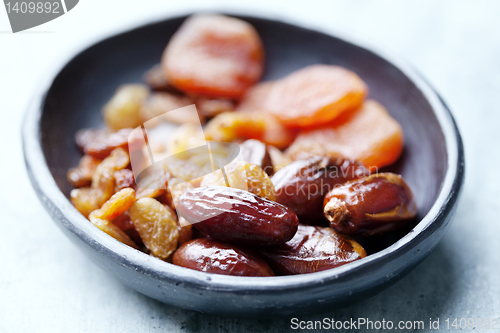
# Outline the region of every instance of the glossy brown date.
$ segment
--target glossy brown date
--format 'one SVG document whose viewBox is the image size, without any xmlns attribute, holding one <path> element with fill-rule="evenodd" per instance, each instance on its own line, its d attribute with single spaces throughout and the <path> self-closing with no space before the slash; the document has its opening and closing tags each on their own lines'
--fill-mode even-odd
<svg viewBox="0 0 500 333">
<path fill-rule="evenodd" d="M 272 177 L 272 181 L 275 187 L 278 202 L 292 209 L 297 215 L 302 222 L 309 222 L 324 221 L 323 212 L 323 199 L 328 192 L 337 185 L 352 179 L 356 179 L 369 174 L 368 170 L 358 163 L 343 159 L 336 159 L 316 157 L 308 160 L 296 161 L 282 168 Z"/>
<path fill-rule="evenodd" d="M 324 201 L 324 216 L 329 220 L 331 227 L 338 231 L 349 235 L 370 236 L 382 234 L 402 227 L 415 218 L 417 211 L 416 204 L 411 191 L 401 176 L 391 173 L 376 174 L 353 181 L 336 188 L 327 194 Z"/>
<path fill-rule="evenodd" d="M 188 242 L 182 245 L 173 255 L 173 264 L 191 269 L 210 273 L 237 276 L 275 276 L 269 265 L 265 261 L 252 251 L 233 245 L 226 244 L 219 241 L 208 238 L 200 238 Z"/>
<path fill-rule="evenodd" d="M 275 245 L 284 243 L 293 237 L 298 227 L 298 218 L 292 210 L 276 202 L 263 198 L 244 190 L 219 186 L 210 186 L 195 189 L 188 191 L 181 196 L 177 208 L 179 214 L 198 229 L 216 239 L 238 243 L 256 245 Z"/>
<path fill-rule="evenodd" d="M 270 265 L 276 274 L 281 275 L 286 275 L 310 273 L 331 269 L 362 258 L 366 256 L 366 251 L 354 240 L 337 232 L 330 228 L 325 228 L 314 226 L 299 225 L 297 233 L 291 240 L 280 246 L 267 248 L 260 248 L 258 251 Z"/>
<path fill-rule="evenodd" d="M 258 140 L 253 139 L 249 139 L 240 144 L 240 149 L 243 160 L 246 162 L 258 165 L 260 167 L 271 177 L 274 172 L 273 167 L 270 156 L 268 152 L 266 144 Z"/>
</svg>

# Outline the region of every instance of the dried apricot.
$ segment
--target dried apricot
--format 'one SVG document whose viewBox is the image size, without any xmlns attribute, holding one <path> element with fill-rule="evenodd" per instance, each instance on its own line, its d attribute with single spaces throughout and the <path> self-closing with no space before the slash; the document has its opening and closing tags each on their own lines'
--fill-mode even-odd
<svg viewBox="0 0 500 333">
<path fill-rule="evenodd" d="M 177 88 L 187 93 L 211 97 L 240 98 L 248 88 L 258 81 L 263 72 L 264 53 L 261 40 L 256 31 L 250 24 L 241 20 L 220 15 L 203 14 L 192 16 L 186 20 L 180 28 L 172 37 L 163 55 L 162 65 L 169 80 Z"/>
<path fill-rule="evenodd" d="M 223 142 L 231 142 L 240 139 L 257 139 L 267 144 L 275 146 L 279 148 L 286 148 L 292 143 L 296 135 L 296 131 L 285 128 L 278 120 L 266 113 L 257 111 L 255 112 L 227 112 L 219 115 L 212 119 L 206 126 L 204 130 L 206 139 L 209 140 Z"/>
<path fill-rule="evenodd" d="M 392 118 L 382 105 L 372 100 L 368 100 L 359 110 L 327 125 L 313 129 L 305 130 L 300 133 L 287 152 L 293 159 L 303 159 L 315 155 L 337 157 L 342 157 L 360 162 L 370 169 L 378 168 L 392 164 L 398 159 L 402 152 L 404 143 L 402 128 L 396 120 Z"/>
<path fill-rule="evenodd" d="M 357 109 L 362 103 L 367 93 L 367 86 L 355 73 L 339 66 L 323 65 L 318 64 L 307 67 L 292 73 L 274 83 L 265 103 L 267 110 L 274 115 L 285 125 L 291 127 L 304 127 L 329 123 L 345 111 Z"/>
<path fill-rule="evenodd" d="M 252 112 L 257 111 L 263 112 L 267 112 L 266 102 L 270 92 L 271 92 L 274 82 L 275 81 L 269 81 L 265 82 L 261 82 L 253 86 L 248 90 L 240 101 L 236 109 L 236 111 Z"/>
<path fill-rule="evenodd" d="M 123 85 L 119 87 L 111 99 L 103 108 L 103 117 L 105 122 L 111 129 L 116 130 L 124 128 L 134 128 L 141 125 L 143 121 L 140 116 L 140 110 L 143 104 L 149 95 L 149 91 L 148 87 L 142 84 L 131 84 L 127 85 Z"/>
<path fill-rule="evenodd" d="M 254 194 L 272 201 L 276 201 L 276 193 L 272 182 L 268 175 L 257 165 L 240 161 L 235 161 L 224 167 L 225 175 L 222 172 L 222 170 L 218 170 L 208 175 L 204 176 L 200 184 L 202 187 L 207 186 L 227 186 L 248 191 Z"/>
<path fill-rule="evenodd" d="M 129 210 L 129 214 L 135 228 L 138 232 L 147 249 L 149 249 L 153 255 L 162 259 L 166 259 L 174 252 L 177 247 L 179 234 L 176 214 L 170 208 L 166 207 L 156 200 L 151 198 L 141 198 L 132 205 Z"/>
<path fill-rule="evenodd" d="M 248 249 L 237 246 L 224 243 L 212 239 L 204 238 L 193 240 L 181 246 L 175 253 L 173 257 L 173 263 L 176 265 L 200 271 L 217 274 L 240 276 L 275 276 L 268 264 L 254 252 Z"/>
</svg>

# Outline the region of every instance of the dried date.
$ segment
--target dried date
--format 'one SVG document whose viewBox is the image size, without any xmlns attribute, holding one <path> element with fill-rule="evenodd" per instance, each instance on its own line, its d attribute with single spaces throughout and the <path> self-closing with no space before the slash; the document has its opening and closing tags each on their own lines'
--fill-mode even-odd
<svg viewBox="0 0 500 333">
<path fill-rule="evenodd" d="M 349 235 L 366 236 L 379 235 L 402 227 L 415 218 L 417 211 L 416 204 L 411 191 L 401 176 L 391 173 L 379 173 L 350 182 L 334 189 L 327 194 L 324 201 L 324 216 L 329 220 L 331 227 L 338 231 Z"/>
<path fill-rule="evenodd" d="M 243 190 L 226 187 L 213 186 L 194 189 L 183 194 L 176 209 L 189 223 L 194 224 L 196 228 L 219 240 L 256 245 L 275 245 L 283 243 L 291 239 L 297 230 L 298 218 L 292 210 L 280 204 Z"/>
<path fill-rule="evenodd" d="M 191 269 L 209 273 L 238 276 L 273 276 L 274 274 L 268 264 L 254 252 L 237 246 L 223 243 L 219 241 L 207 238 L 199 238 L 191 241 L 181 246 L 175 253 L 173 257 L 173 264 Z"/>
<path fill-rule="evenodd" d="M 299 225 L 297 233 L 291 240 L 280 246 L 267 248 L 260 248 L 258 251 L 266 260 L 277 274 L 285 275 L 311 273 L 325 270 L 337 267 L 362 258 L 366 256 L 366 251 L 354 240 L 337 232 L 330 228 L 324 228 L 312 226 Z"/>
</svg>

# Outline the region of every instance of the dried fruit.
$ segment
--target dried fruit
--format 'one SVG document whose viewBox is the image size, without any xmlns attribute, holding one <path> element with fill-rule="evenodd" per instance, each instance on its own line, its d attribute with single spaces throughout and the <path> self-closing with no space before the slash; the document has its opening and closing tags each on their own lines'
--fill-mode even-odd
<svg viewBox="0 0 500 333">
<path fill-rule="evenodd" d="M 125 150 L 121 148 L 117 148 L 106 158 L 98 165 L 92 177 L 92 182 L 90 188 L 79 188 L 71 191 L 71 200 L 76 209 L 86 217 L 93 211 L 99 208 L 114 194 L 115 182 L 114 173 L 118 170 L 124 169 L 129 163 L 129 157 Z"/>
<path fill-rule="evenodd" d="M 203 131 L 199 127 L 192 123 L 185 123 L 177 128 L 171 135 L 167 144 L 167 150 L 169 154 L 176 154 L 183 153 L 193 148 L 205 145 L 206 144 L 205 137 Z"/>
<path fill-rule="evenodd" d="M 114 175 L 115 181 L 115 193 L 125 188 L 132 187 L 133 187 L 135 183 L 133 171 L 129 169 L 123 169 L 121 170 L 115 171 Z"/>
<path fill-rule="evenodd" d="M 173 178 L 169 180 L 168 185 L 168 192 L 170 193 L 172 200 L 171 204 L 175 210 L 177 206 L 180 198 L 184 193 L 195 188 L 194 187 L 190 182 L 185 182 L 180 179 L 174 178 Z"/>
<path fill-rule="evenodd" d="M 132 205 L 129 210 L 129 214 L 135 228 L 138 232 L 147 249 L 149 249 L 153 255 L 162 259 L 166 259 L 174 252 L 177 247 L 179 234 L 178 230 L 177 219 L 174 211 L 166 207 L 156 200 L 151 198 L 141 198 Z"/>
<path fill-rule="evenodd" d="M 129 84 L 127 85 L 123 85 L 119 87 L 111 99 L 103 108 L 103 115 L 105 123 L 113 130 L 118 130 L 124 128 L 134 128 L 141 125 L 143 121 L 140 116 L 140 110 L 149 95 L 149 90 L 147 86 L 140 84 Z"/>
<path fill-rule="evenodd" d="M 334 187 L 349 180 L 358 178 L 367 175 L 368 171 L 361 165 L 347 160 L 316 157 L 309 160 L 296 161 L 282 168 L 272 177 L 272 181 L 275 187 L 278 202 L 292 209 L 297 215 L 302 222 L 314 223 L 317 221 L 324 221 L 323 210 L 323 200 L 326 194 Z"/>
<path fill-rule="evenodd" d="M 298 230 L 294 237 L 289 241 L 284 244 L 275 247 L 258 249 L 258 251 L 266 260 L 277 274 L 285 275 L 311 273 L 331 269 L 362 258 L 366 256 L 366 251 L 355 241 L 349 237 L 338 233 L 330 228 L 324 228 L 311 226 L 299 225 Z"/>
<path fill-rule="evenodd" d="M 224 112 L 233 111 L 235 108 L 235 104 L 232 100 L 220 98 L 216 99 L 203 97 L 197 97 L 195 103 L 198 110 L 203 116 L 208 118 L 212 118 Z"/>
<path fill-rule="evenodd" d="M 272 165 L 270 154 L 268 153 L 268 149 L 267 145 L 260 141 L 254 139 L 250 139 L 240 144 L 240 151 L 243 161 L 257 165 L 260 167 L 270 176 L 274 173 L 273 164 Z"/>
<path fill-rule="evenodd" d="M 114 238 L 132 247 L 137 248 L 136 244 L 131 240 L 125 232 L 116 225 L 109 221 L 116 218 L 128 210 L 135 200 L 135 193 L 134 189 L 126 188 L 115 194 L 103 204 L 101 208 L 93 211 L 89 216 L 89 220 L 100 229 Z"/>
<path fill-rule="evenodd" d="M 128 235 L 130 239 L 132 239 L 135 243 L 136 244 L 143 247 L 143 243 L 141 238 L 137 231 L 134 227 L 133 223 L 127 211 L 111 221 L 113 224 L 117 226 Z"/>
<path fill-rule="evenodd" d="M 110 236 L 123 243 L 137 249 L 137 245 L 130 238 L 126 233 L 117 226 L 107 220 L 104 220 L 93 217 L 90 217 L 90 221 L 97 227 L 104 232 Z"/>
<path fill-rule="evenodd" d="M 179 246 L 189 241 L 193 238 L 193 226 L 186 221 L 185 220 L 182 216 L 180 216 L 178 222 L 179 220 L 179 227 L 178 225 L 179 235 L 178 242 Z"/>
<path fill-rule="evenodd" d="M 187 19 L 171 39 L 163 55 L 162 66 L 171 83 L 179 89 L 187 93 L 211 97 L 240 98 L 248 88 L 258 81 L 263 71 L 264 52 L 259 35 L 251 25 L 241 20 L 220 15 L 195 15 Z"/>
<path fill-rule="evenodd" d="M 167 184 L 171 176 L 167 170 L 161 169 L 154 169 L 149 174 L 142 177 L 137 183 L 137 198 L 155 198 L 164 195 L 166 192 Z"/>
<path fill-rule="evenodd" d="M 167 121 L 177 124 L 182 124 L 187 122 L 200 124 L 200 119 L 204 119 L 198 115 L 194 120 L 191 116 L 191 113 L 184 113 L 180 112 L 172 113 L 168 111 L 174 110 L 193 104 L 192 100 L 188 97 L 166 92 L 159 92 L 151 95 L 140 109 L 140 117 L 143 123 L 161 115 L 162 115 L 161 119 Z"/>
<path fill-rule="evenodd" d="M 276 194 L 273 183 L 267 174 L 257 165 L 240 161 L 235 161 L 224 167 L 225 175 L 223 174 L 222 170 L 218 170 L 203 177 L 200 185 L 203 187 L 208 186 L 227 186 L 248 191 L 254 194 L 272 201 L 276 201 Z"/>
<path fill-rule="evenodd" d="M 200 271 L 217 274 L 240 276 L 273 276 L 274 274 L 266 262 L 252 251 L 211 239 L 205 238 L 193 240 L 181 246 L 175 253 L 173 257 L 173 263 L 176 265 Z"/>
<path fill-rule="evenodd" d="M 231 242 L 259 245 L 274 245 L 283 243 L 292 238 L 296 231 L 298 224 L 298 219 L 293 211 L 282 205 L 258 196 L 246 191 L 227 187 L 214 186 L 194 189 L 183 194 L 178 202 L 177 212 L 197 228 L 214 238 Z"/>
<path fill-rule="evenodd" d="M 116 193 L 108 200 L 103 204 L 101 208 L 94 211 L 89 215 L 99 219 L 108 220 L 112 220 L 116 218 L 120 215 L 127 211 L 136 199 L 135 195 L 135 191 L 131 188 L 125 188 Z"/>
<path fill-rule="evenodd" d="M 76 168 L 72 168 L 68 171 L 67 176 L 68 181 L 72 184 L 72 186 L 76 188 L 81 187 L 89 186 L 91 183 L 93 175 L 96 169 L 98 164 L 102 161 L 89 155 L 84 155 L 80 160 L 79 164 Z"/>
<path fill-rule="evenodd" d="M 382 234 L 402 227 L 415 218 L 417 211 L 416 204 L 411 191 L 401 176 L 391 173 L 380 173 L 349 182 L 330 191 L 324 199 L 324 214 L 330 222 L 331 227 L 340 232 L 350 235 L 370 236 Z"/>
<path fill-rule="evenodd" d="M 304 127 L 324 124 L 330 122 L 346 111 L 353 110 L 360 107 L 367 93 L 367 86 L 355 73 L 339 66 L 323 65 L 318 64 L 307 67 L 297 71 L 274 83 L 265 102 L 266 109 L 288 127 Z"/>
<path fill-rule="evenodd" d="M 92 156 L 97 159 L 105 159 L 114 149 L 119 148 L 128 149 L 129 137 L 133 130 L 129 128 L 125 128 L 113 133 L 106 130 L 102 130 L 84 129 L 77 132 L 76 137 L 77 145 L 82 149 L 84 153 Z"/>
<path fill-rule="evenodd" d="M 237 111 L 252 112 L 256 111 L 259 112 L 264 112 L 269 114 L 268 109 L 267 111 L 266 101 L 273 86 L 274 82 L 272 80 L 267 82 L 261 82 L 248 89 L 246 93 L 238 105 L 236 109 Z"/>
<path fill-rule="evenodd" d="M 316 155 L 322 156 L 341 157 L 362 162 L 368 169 L 375 169 L 392 164 L 398 159 L 402 152 L 404 143 L 402 127 L 391 117 L 383 106 L 372 100 L 367 100 L 362 108 L 352 114 L 348 114 L 325 126 L 300 132 L 297 138 L 286 152 L 295 160 L 307 158 Z"/>
<path fill-rule="evenodd" d="M 267 144 L 275 146 L 279 148 L 287 148 L 293 141 L 297 132 L 286 128 L 276 119 L 268 114 L 263 112 L 227 112 L 219 115 L 211 120 L 206 126 L 204 130 L 205 136 L 207 140 L 222 142 L 231 142 L 240 139 L 257 139 Z"/>
<path fill-rule="evenodd" d="M 274 173 L 278 172 L 280 169 L 292 163 L 292 162 L 291 158 L 286 155 L 280 150 L 277 148 L 273 146 L 268 146 L 267 149 L 271 159 L 271 165 L 272 163 Z"/>
<path fill-rule="evenodd" d="M 143 81 L 153 90 L 160 91 L 164 91 L 174 93 L 179 93 L 178 89 L 175 88 L 169 81 L 161 65 L 157 64 L 147 71 L 143 76 Z"/>
</svg>

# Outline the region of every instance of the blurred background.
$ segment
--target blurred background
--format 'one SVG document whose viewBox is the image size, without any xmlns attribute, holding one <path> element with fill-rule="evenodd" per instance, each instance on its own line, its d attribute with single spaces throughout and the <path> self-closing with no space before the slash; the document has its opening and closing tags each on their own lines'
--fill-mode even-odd
<svg viewBox="0 0 500 333">
<path fill-rule="evenodd" d="M 126 287 L 91 263 L 57 228 L 39 202 L 29 182 L 24 165 L 20 132 L 24 112 L 33 93 L 50 69 L 71 53 L 98 39 L 125 28 L 174 15 L 207 10 L 262 15 L 333 33 L 338 32 L 348 33 L 392 51 L 408 61 L 435 87 L 450 107 L 463 137 L 466 154 L 466 182 L 454 223 L 437 248 L 426 260 L 401 281 L 373 298 L 345 309 L 313 315 L 295 316 L 302 320 L 320 320 L 325 317 L 341 319 L 364 317 L 373 320 L 418 320 L 441 319 L 441 323 L 448 318 L 500 318 L 500 251 L 498 214 L 500 210 L 500 186 L 496 172 L 500 157 L 500 120 L 497 94 L 500 90 L 500 2 L 494 1 L 280 1 L 170 1 L 82 0 L 72 11 L 55 20 L 23 32 L 12 34 L 5 10 L 0 9 L 0 114 L 3 127 L 0 133 L 2 151 L 0 205 L 2 214 L 0 224 L 3 235 L 0 245 L 0 332 L 153 332 L 290 332 L 290 318 L 262 319 L 243 319 L 208 316 L 161 304 Z"/>
</svg>

